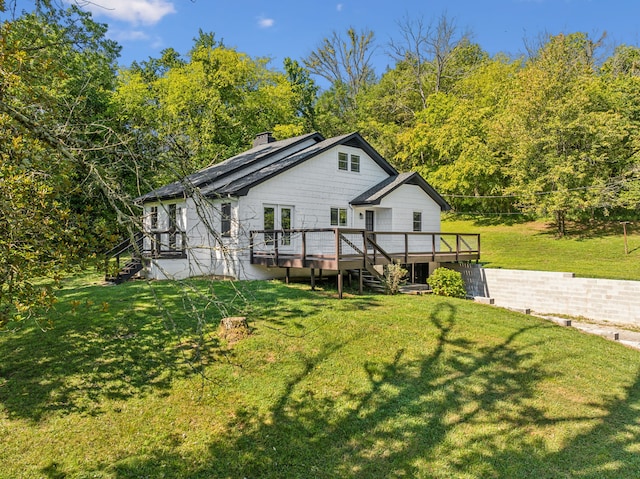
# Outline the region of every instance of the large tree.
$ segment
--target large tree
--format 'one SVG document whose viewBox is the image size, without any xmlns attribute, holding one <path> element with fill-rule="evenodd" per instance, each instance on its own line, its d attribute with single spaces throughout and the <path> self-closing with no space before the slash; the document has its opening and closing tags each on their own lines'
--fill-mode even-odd
<svg viewBox="0 0 640 479">
<path fill-rule="evenodd" d="M 405 130 L 400 136 L 400 149 L 396 158 L 398 165 L 406 169 L 418 169 L 442 194 L 449 195 L 448 200 L 458 209 L 481 212 L 509 211 L 511 207 L 508 199 L 498 198 L 509 181 L 503 170 L 503 160 L 494 146 L 495 142 L 493 131 L 496 117 L 504 108 L 504 98 L 508 96 L 519 64 L 499 55 L 496 59 L 486 60 L 470 74 L 460 81 L 450 93 L 440 92 L 428 96 L 426 108 L 416 114 L 415 125 Z"/>
<path fill-rule="evenodd" d="M 624 110 L 625 96 L 612 88 L 610 83 L 600 75 L 594 60 L 594 42 L 582 33 L 551 37 L 536 57 L 530 60 L 519 74 L 502 117 L 499 136 L 503 140 L 498 147 L 508 159 L 506 170 L 511 179 L 511 186 L 504 191 L 519 196 L 519 204 L 524 210 L 554 217 L 559 234 L 565 234 L 565 219 L 617 207 L 620 189 L 614 180 L 624 174 L 636 161 L 637 151 L 634 145 L 637 127 Z"/>
<path fill-rule="evenodd" d="M 372 56 L 376 49 L 374 32 L 370 30 L 365 30 L 358 32 L 353 28 L 349 28 L 346 33 L 346 37 L 339 33 L 334 31 L 330 37 L 323 39 L 319 46 L 303 60 L 305 66 L 311 73 L 323 79 L 329 83 L 329 87 L 322 93 L 316 107 L 316 122 L 323 132 L 327 135 L 339 134 L 356 129 L 359 105 L 359 99 L 376 80 L 376 77 L 372 62 Z"/>
<path fill-rule="evenodd" d="M 120 144 L 109 118 L 110 96 L 115 84 L 115 63 L 119 50 L 118 46 L 104 37 L 106 26 L 93 22 L 89 15 L 74 7 L 59 11 L 43 2 L 31 13 L 23 13 L 17 19 L 5 14 L 0 30 L 0 227 L 0 328 L 11 318 L 25 317 L 38 306 L 48 306 L 53 300 L 49 279 L 55 280 L 80 259 L 100 248 L 100 238 L 105 238 L 110 228 L 105 219 L 106 201 L 119 167 L 114 155 Z"/>
<path fill-rule="evenodd" d="M 292 79 L 294 66 L 290 65 L 289 76 L 269 68 L 267 59 L 254 59 L 215 40 L 212 35 L 201 32 L 187 58 L 183 59 L 173 50 L 165 50 L 160 58 L 134 65 L 121 73 L 115 101 L 124 126 L 130 134 L 138 139 L 137 144 L 146 160 L 144 176 L 148 184 L 160 184 L 229 157 L 246 147 L 257 133 L 269 130 L 277 134 L 301 133 L 311 125 L 310 100 L 303 98 L 310 93 L 300 77 Z"/>
</svg>

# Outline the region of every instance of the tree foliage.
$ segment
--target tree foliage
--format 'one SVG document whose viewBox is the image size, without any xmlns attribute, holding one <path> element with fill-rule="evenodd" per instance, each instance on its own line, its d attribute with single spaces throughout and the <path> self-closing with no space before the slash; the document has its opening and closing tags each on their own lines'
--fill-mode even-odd
<svg viewBox="0 0 640 479">
<path fill-rule="evenodd" d="M 115 84 L 115 62 L 120 48 L 116 44 L 104 38 L 106 27 L 92 21 L 89 15 L 74 7 L 63 11 L 45 6 L 15 19 L 5 18 L 0 28 L 0 188 L 0 275 L 3 279 L 0 289 L 0 328 L 12 317 L 24 317 L 36 307 L 52 304 L 51 283 L 46 283 L 45 278 L 56 280 L 77 261 L 95 251 L 108 236 L 105 218 L 112 217 L 103 194 L 110 175 L 96 175 L 106 166 L 115 164 L 110 156 L 117 139 L 108 115 L 110 95 Z"/>
<path fill-rule="evenodd" d="M 416 102 L 420 95 L 409 96 L 397 90 L 392 93 L 405 112 L 396 135 L 395 161 L 401 169 L 417 169 L 461 211 L 510 213 L 515 212 L 554 218 L 559 234 L 564 234 L 566 220 L 606 215 L 615 210 L 637 208 L 638 204 L 638 77 L 638 48 L 620 46 L 611 57 L 602 62 L 599 50 L 603 40 L 593 41 L 583 33 L 550 36 L 528 60 L 513 60 L 500 55 L 490 58 L 477 51 L 466 56 L 464 73 L 454 78 L 445 90 L 426 94 L 422 107 Z M 385 74 L 380 83 L 393 78 L 393 85 L 402 85 L 397 79 L 405 72 L 416 73 L 400 60 L 395 69 Z"/>
<path fill-rule="evenodd" d="M 554 218 L 560 235 L 564 233 L 566 220 L 618 214 L 636 217 L 640 202 L 640 48 L 622 44 L 604 56 L 604 36 L 595 41 L 584 33 L 542 36 L 528 46 L 528 57 L 490 56 L 445 14 L 430 24 L 414 16 L 399 22 L 398 37 L 389 44 L 393 64 L 378 78 L 373 70 L 372 55 L 376 49 L 373 31 L 352 29 L 326 37 L 308 57 L 298 61 L 287 57 L 281 69 L 272 67 L 267 59 L 253 58 L 216 40 L 214 33 L 199 32 L 190 51 L 184 55 L 169 47 L 158 56 L 117 71 L 118 45 L 105 37 L 106 28 L 76 6 L 62 9 L 57 1 L 37 0 L 32 12 L 17 12 L 17 2 L 8 2 L 11 11 L 0 1 L 0 149 L 0 325 L 53 303 L 52 287 L 64 272 L 106 246 L 122 229 L 138 227 L 138 212 L 131 198 L 247 148 L 258 132 L 271 131 L 281 138 L 318 130 L 328 136 L 359 130 L 400 170 L 418 170 L 459 211 L 487 213 L 522 213 Z M 313 79 L 329 83 L 322 91 Z"/>
<path fill-rule="evenodd" d="M 225 159 L 246 148 L 257 133 L 268 130 L 299 134 L 313 127 L 313 100 L 315 92 L 312 82 L 294 62 L 288 63 L 288 75 L 270 69 L 266 59 L 254 59 L 215 40 L 213 35 L 201 32 L 187 58 L 183 59 L 172 50 L 165 50 L 160 59 L 151 59 L 121 72 L 119 85 L 113 98 L 125 129 L 136 138 L 142 155 L 146 160 L 147 182 L 156 185 L 171 181 L 195 170 Z"/>
</svg>

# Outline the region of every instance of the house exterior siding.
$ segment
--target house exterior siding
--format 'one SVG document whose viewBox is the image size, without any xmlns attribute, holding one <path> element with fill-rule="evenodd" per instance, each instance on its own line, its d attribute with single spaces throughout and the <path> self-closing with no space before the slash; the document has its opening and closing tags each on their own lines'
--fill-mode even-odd
<svg viewBox="0 0 640 479">
<path fill-rule="evenodd" d="M 340 146 L 331 149 L 251 189 L 247 196 L 239 198 L 241 216 L 240 221 L 245 231 L 241 233 L 238 251 L 239 262 L 242 266 L 242 276 L 248 279 L 263 279 L 281 276 L 285 273 L 277 268 L 270 268 L 249 265 L 249 230 L 264 230 L 264 220 L 263 209 L 265 205 L 286 206 L 293 206 L 293 229 L 330 228 L 330 211 L 333 206 L 347 209 L 347 228 L 364 228 L 364 220 L 359 218 L 360 208 L 350 207 L 349 202 L 361 192 L 384 179 L 389 175 L 359 148 Z M 360 172 L 338 170 L 338 152 L 360 155 Z M 316 244 L 317 252 L 327 254 L 333 251 L 333 244 Z M 295 248 L 300 237 L 293 235 L 291 248 Z M 306 275 L 307 271 L 298 271 L 299 275 Z"/>
<path fill-rule="evenodd" d="M 234 157 L 237 169 L 224 176 L 224 182 L 213 175 L 211 181 L 221 181 L 222 191 L 228 191 L 229 186 L 257 175 L 258 179 L 246 187 L 244 182 L 236 194 L 220 193 L 218 199 L 197 194 L 185 198 L 154 201 L 151 193 L 145 195 L 144 209 L 147 232 L 150 227 L 151 209 L 155 207 L 158 212 L 157 230 L 169 229 L 168 210 L 173 203 L 180 212 L 179 229 L 186 234 L 185 257 L 149 257 L 145 273 L 147 277 L 158 279 L 216 275 L 241 279 L 265 279 L 284 276 L 284 269 L 250 264 L 251 230 L 270 229 L 265 226 L 265 206 L 274 219 L 274 230 L 284 229 L 280 216 L 291 218 L 289 229 L 335 228 L 331 224 L 331 208 L 346 210 L 347 222 L 340 227 L 364 229 L 368 210 L 375 214 L 374 227 L 380 231 L 413 231 L 413 212 L 419 211 L 422 216 L 422 231 L 440 231 L 440 213 L 443 201 L 439 202 L 420 185 L 398 182 L 374 202 L 350 204 L 357 198 L 398 175 L 392 167 L 366 144 L 361 148 L 354 145 L 353 137 L 346 136 L 344 143 L 310 137 L 296 143 L 294 152 L 287 155 L 286 148 L 265 158 L 256 158 L 255 148 L 247 153 L 253 170 L 243 176 L 241 161 Z M 305 244 L 319 255 L 335 252 L 335 244 L 308 235 Z M 228 237 L 221 236 L 223 203 L 230 203 L 231 215 L 231 229 Z M 300 245 L 300 235 L 294 233 L 278 245 L 281 251 L 293 250 Z M 344 170 L 344 160 L 339 168 L 339 153 L 346 154 L 349 160 Z M 177 186 L 169 185 L 156 191 L 176 191 Z M 263 237 L 263 244 L 255 247 L 269 248 L 268 237 Z M 150 238 L 145 239 L 145 249 L 151 249 Z M 357 135 L 355 144 L 367 143 Z M 299 270 L 296 274 L 307 275 L 309 271 Z M 278 170 L 279 162 L 288 162 L 285 166 Z M 267 172 L 259 179 L 259 168 Z"/>
</svg>

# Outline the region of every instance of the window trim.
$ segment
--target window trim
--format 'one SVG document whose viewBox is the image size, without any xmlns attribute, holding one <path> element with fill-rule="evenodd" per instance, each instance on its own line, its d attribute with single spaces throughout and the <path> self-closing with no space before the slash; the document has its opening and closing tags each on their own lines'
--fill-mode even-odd
<svg viewBox="0 0 640 479">
<path fill-rule="evenodd" d="M 177 246 L 176 232 L 177 230 L 177 212 L 178 208 L 176 203 L 172 203 L 168 205 L 168 229 L 169 235 L 168 246 L 170 250 L 175 250 Z"/>
<path fill-rule="evenodd" d="M 349 169 L 349 156 L 347 153 L 343 152 L 338 152 L 338 170 L 343 171 L 348 171 Z"/>
<path fill-rule="evenodd" d="M 220 233 L 222 238 L 231 238 L 231 225 L 232 213 L 231 202 L 223 202 L 220 207 L 221 225 Z"/>
<path fill-rule="evenodd" d="M 360 161 L 360 155 L 351 154 L 350 157 L 350 168 L 352 172 L 355 172 L 359 173 L 361 164 Z"/>
<path fill-rule="evenodd" d="M 158 228 L 158 206 L 151 206 L 150 208 L 149 219 L 149 228 L 152 232 L 157 230 Z"/>
<path fill-rule="evenodd" d="M 293 206 L 279 206 L 279 216 L 280 226 L 282 230 L 291 230 L 293 225 Z M 281 239 L 281 246 L 291 246 L 291 232 L 283 232 Z M 287 211 L 288 215 L 286 218 L 288 223 L 288 227 L 285 227 L 285 211 Z"/>
<path fill-rule="evenodd" d="M 413 214 L 413 232 L 422 232 L 422 212 L 420 211 L 414 211 Z"/>
<path fill-rule="evenodd" d="M 352 153 L 351 154 L 343 151 L 338 151 L 338 171 L 349 171 L 355 173 L 360 173 L 361 169 L 361 155 Z"/>
<path fill-rule="evenodd" d="M 337 227 L 344 227 L 348 226 L 348 212 L 347 208 L 337 207 L 330 207 L 330 225 Z M 334 212 L 335 214 L 335 223 L 334 220 Z M 340 221 L 344 218 L 344 222 Z"/>
</svg>

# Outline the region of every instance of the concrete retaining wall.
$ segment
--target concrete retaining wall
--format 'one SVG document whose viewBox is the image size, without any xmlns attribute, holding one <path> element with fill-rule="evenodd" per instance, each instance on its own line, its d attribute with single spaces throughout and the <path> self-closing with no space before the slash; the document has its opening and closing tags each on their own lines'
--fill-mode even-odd
<svg viewBox="0 0 640 479">
<path fill-rule="evenodd" d="M 568 273 L 495 269 L 485 269 L 475 264 L 446 265 L 461 272 L 466 285 L 468 294 L 477 297 L 493 298 L 495 305 L 509 308 L 528 309 L 538 313 L 551 314 L 561 314 L 615 322 L 640 326 L 640 281 L 609 280 L 586 278 L 576 278 L 573 273 Z"/>
</svg>

